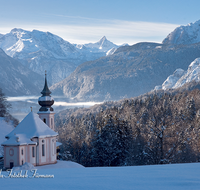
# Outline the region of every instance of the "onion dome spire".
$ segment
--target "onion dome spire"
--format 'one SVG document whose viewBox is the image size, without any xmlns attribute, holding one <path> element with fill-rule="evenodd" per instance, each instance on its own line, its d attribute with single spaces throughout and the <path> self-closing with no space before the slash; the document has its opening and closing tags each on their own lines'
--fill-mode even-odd
<svg viewBox="0 0 200 190">
<path fill-rule="evenodd" d="M 38 102 L 41 107 L 39 110 L 40 111 L 53 111 L 53 108 L 51 107 L 54 103 L 54 99 L 50 96 L 51 92 L 48 87 L 47 82 L 47 75 L 45 70 L 45 84 L 43 89 L 41 93 L 42 95 L 38 100 Z"/>
<path fill-rule="evenodd" d="M 46 74 L 47 76 L 46 71 L 45 69 L 45 84 L 43 89 L 41 93 L 43 97 L 44 96 L 50 96 L 51 92 L 48 87 L 47 83 L 47 79 Z"/>
</svg>

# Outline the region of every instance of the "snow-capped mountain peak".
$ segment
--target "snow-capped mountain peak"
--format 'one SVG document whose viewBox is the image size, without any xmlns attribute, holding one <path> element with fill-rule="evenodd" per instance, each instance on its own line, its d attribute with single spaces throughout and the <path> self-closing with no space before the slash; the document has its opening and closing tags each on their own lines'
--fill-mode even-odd
<svg viewBox="0 0 200 190">
<path fill-rule="evenodd" d="M 108 41 L 106 37 L 104 36 L 97 42 L 100 46 L 101 48 L 105 42 L 106 43 Z"/>
<path fill-rule="evenodd" d="M 164 89 L 162 90 L 171 89 L 169 88 L 175 89 L 180 87 L 187 83 L 192 82 L 194 80 L 198 82 L 200 81 L 200 58 L 196 58 L 189 66 L 187 70 L 188 71 L 181 70 L 183 69 L 178 69 L 171 75 L 166 79 L 162 85 L 163 86 L 156 86 L 154 90 L 155 90 Z"/>
<path fill-rule="evenodd" d="M 107 40 L 105 36 L 96 43 L 91 44 L 87 45 L 74 45 L 65 40 L 60 37 L 49 32 L 45 32 L 36 30 L 29 31 L 18 28 L 14 28 L 8 33 L 4 35 L 0 36 L 0 46 L 5 52 L 8 55 L 15 59 L 19 60 L 22 64 L 26 66 L 33 71 L 39 74 L 43 75 L 45 70 L 47 70 L 49 78 L 49 83 L 50 85 L 58 82 L 62 80 L 72 73 L 78 65 L 86 61 L 94 60 L 100 58 L 98 57 L 106 56 L 106 52 L 114 47 L 117 48 L 117 46 L 111 42 Z"/>
<path fill-rule="evenodd" d="M 184 26 L 177 27 L 174 31 L 169 34 L 163 41 L 164 44 L 192 44 L 200 42 L 200 20 L 197 21 L 193 23 L 189 23 L 188 25 Z"/>
<path fill-rule="evenodd" d="M 94 43 L 84 44 L 85 48 L 86 47 L 92 51 L 96 52 L 97 51 L 106 52 L 113 48 L 118 48 L 118 46 L 108 40 L 107 39 L 104 35 L 98 42 Z"/>
</svg>

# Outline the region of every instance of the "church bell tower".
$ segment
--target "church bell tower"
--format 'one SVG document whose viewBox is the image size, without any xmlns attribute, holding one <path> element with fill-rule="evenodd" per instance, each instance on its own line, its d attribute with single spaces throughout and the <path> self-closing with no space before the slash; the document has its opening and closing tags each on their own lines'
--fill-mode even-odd
<svg viewBox="0 0 200 190">
<path fill-rule="evenodd" d="M 51 107 L 54 103 L 54 99 L 50 96 L 51 92 L 48 87 L 47 82 L 47 75 L 45 70 L 45 82 L 44 87 L 41 93 L 42 95 L 38 100 L 38 102 L 41 107 L 39 110 L 38 114 L 41 120 L 45 123 L 53 130 L 54 130 L 54 116 L 55 114 L 53 108 Z"/>
</svg>

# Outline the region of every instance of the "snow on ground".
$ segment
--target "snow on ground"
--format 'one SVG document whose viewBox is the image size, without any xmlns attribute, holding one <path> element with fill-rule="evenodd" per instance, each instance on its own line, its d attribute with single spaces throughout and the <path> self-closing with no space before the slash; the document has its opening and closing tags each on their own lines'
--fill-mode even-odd
<svg viewBox="0 0 200 190">
<path fill-rule="evenodd" d="M 57 160 L 57 163 L 55 164 L 46 165 L 42 166 L 38 166 L 34 167 L 31 163 L 27 163 L 27 161 L 24 165 L 17 167 L 13 167 L 13 171 L 17 171 L 15 172 L 22 170 L 30 170 L 35 169 L 39 170 L 44 169 L 49 169 L 53 170 L 51 169 L 66 168 L 81 168 L 85 167 L 77 163 L 70 161 L 65 161 Z"/>
<path fill-rule="evenodd" d="M 39 170 L 42 169 L 51 169 L 66 168 L 83 168 L 85 167 L 77 163 L 70 161 L 65 161 L 57 160 L 57 163 L 55 164 L 40 166 L 34 167 Z"/>
<path fill-rule="evenodd" d="M 200 190 L 200 177 L 199 173 L 200 169 L 200 163 L 194 163 L 192 164 L 180 164 L 162 165 L 142 166 L 120 167 L 113 167 L 75 168 L 51 168 L 47 169 L 37 168 L 38 175 L 54 175 L 54 178 L 14 178 L 10 178 L 6 179 L 4 178 L 0 178 L 1 189 L 18 189 L 22 190 L 25 189 L 32 190 L 39 189 L 46 190 L 44 189 L 75 190 L 162 190 L 192 190 Z M 8 175 L 7 172 L 2 172 L 0 175 Z M 33 175 L 30 173 L 29 177 Z"/>
</svg>

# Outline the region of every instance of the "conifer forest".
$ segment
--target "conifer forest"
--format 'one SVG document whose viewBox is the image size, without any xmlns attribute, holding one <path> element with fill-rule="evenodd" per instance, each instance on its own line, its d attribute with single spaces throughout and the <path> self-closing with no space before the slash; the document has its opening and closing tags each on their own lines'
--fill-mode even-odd
<svg viewBox="0 0 200 190">
<path fill-rule="evenodd" d="M 117 102 L 107 102 L 94 108 L 77 108 L 66 110 L 57 114 L 55 122 L 56 128 L 59 134 L 59 141 L 62 142 L 61 155 L 63 160 L 71 160 L 79 163 L 87 167 L 100 166 L 117 166 L 144 165 L 159 164 L 200 162 L 200 100 L 199 98 L 200 90 L 194 89 L 195 90 L 175 93 L 165 93 L 161 95 L 151 95 L 141 98 L 142 97 L 127 99 Z"/>
</svg>

